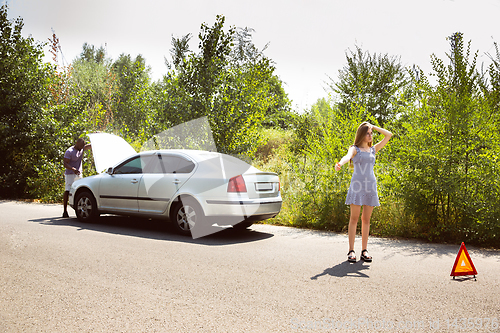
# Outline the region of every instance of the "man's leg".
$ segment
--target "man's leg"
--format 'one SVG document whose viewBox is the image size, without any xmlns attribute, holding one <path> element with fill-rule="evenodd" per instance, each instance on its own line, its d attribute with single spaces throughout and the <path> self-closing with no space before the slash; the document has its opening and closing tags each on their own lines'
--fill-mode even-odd
<svg viewBox="0 0 500 333">
<path fill-rule="evenodd" d="M 67 207 L 69 195 L 69 191 L 65 191 L 64 193 L 63 204 L 64 209 L 62 218 L 66 218 L 70 216 L 69 215 L 67 211 Z"/>
<path fill-rule="evenodd" d="M 72 178 L 71 175 L 65 175 L 65 191 L 63 197 L 63 208 L 64 206 L 63 216 L 61 217 L 65 218 L 69 217 L 69 215 L 67 211 L 67 207 L 69 198 L 69 187 L 70 187 L 72 182 Z"/>
<path fill-rule="evenodd" d="M 67 206 L 69 197 L 69 191 L 65 191 L 64 193 L 63 204 L 64 208 L 64 212 L 68 211 L 67 210 Z"/>
</svg>

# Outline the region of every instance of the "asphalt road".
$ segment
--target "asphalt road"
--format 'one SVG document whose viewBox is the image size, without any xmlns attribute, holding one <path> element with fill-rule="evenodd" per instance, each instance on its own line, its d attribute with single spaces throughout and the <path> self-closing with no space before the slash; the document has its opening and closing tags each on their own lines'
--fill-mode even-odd
<svg viewBox="0 0 500 333">
<path fill-rule="evenodd" d="M 62 206 L 0 201 L 0 332 L 322 332 L 377 331 L 382 332 L 499 331 L 500 309 L 500 252 L 467 247 L 478 273 L 477 280 L 467 278 L 454 280 L 449 276 L 460 244 L 444 245 L 370 237 L 369 249 L 375 260 L 371 263 L 358 262 L 353 265 L 347 262 L 347 235 L 256 224 L 243 234 L 230 230 L 196 240 L 178 235 L 171 229 L 155 222 L 104 215 L 97 223 L 83 224 L 74 219 L 61 219 Z M 361 241 L 356 239 L 356 251 L 359 259 Z"/>
</svg>

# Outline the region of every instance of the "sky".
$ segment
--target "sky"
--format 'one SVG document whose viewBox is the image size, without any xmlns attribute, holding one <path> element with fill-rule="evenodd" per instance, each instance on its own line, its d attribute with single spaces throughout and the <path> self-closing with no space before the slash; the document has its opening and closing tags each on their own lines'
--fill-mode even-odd
<svg viewBox="0 0 500 333">
<path fill-rule="evenodd" d="M 169 57 L 170 39 L 192 33 L 191 50 L 198 51 L 198 35 L 202 23 L 213 26 L 216 15 L 224 15 L 226 19 L 225 27 L 248 27 L 254 29 L 253 42 L 259 49 L 270 43 L 264 53 L 275 62 L 276 73 L 284 83 L 284 88 L 292 102 L 293 108 L 299 112 L 308 108 L 320 98 L 328 97 L 328 84 L 346 64 L 346 53 L 357 45 L 366 51 L 400 57 L 401 63 L 407 67 L 418 66 L 428 75 L 432 70 L 430 59 L 431 54 L 435 54 L 438 58 L 445 59 L 450 47 L 446 37 L 457 31 L 463 32 L 466 41 L 471 41 L 471 51 L 479 51 L 478 62 L 489 63 L 487 53 L 494 53 L 493 42 L 500 43 L 500 0 L 421 0 L 417 1 L 397 0 L 256 0 L 250 1 L 228 0 L 49 0 L 0 0 L 1 4 L 9 4 L 9 19 L 21 17 L 24 23 L 23 34 L 42 42 L 48 41 L 53 29 L 59 38 L 64 58 L 67 64 L 80 55 L 84 42 L 106 48 L 108 57 L 116 60 L 121 53 L 143 56 L 150 67 L 153 80 L 160 79 L 168 70 L 164 63 L 164 57 Z M 50 61 L 50 55 L 46 46 L 46 61 Z"/>
</svg>

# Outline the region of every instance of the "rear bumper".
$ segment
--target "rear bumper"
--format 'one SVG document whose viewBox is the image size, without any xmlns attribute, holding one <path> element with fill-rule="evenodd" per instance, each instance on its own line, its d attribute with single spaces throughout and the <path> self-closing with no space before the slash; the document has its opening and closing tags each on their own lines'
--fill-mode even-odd
<svg viewBox="0 0 500 333">
<path fill-rule="evenodd" d="M 206 216 L 225 216 L 245 219 L 245 220 L 251 217 L 258 220 L 259 216 L 270 216 L 262 218 L 263 220 L 276 215 L 280 212 L 282 204 L 281 198 L 280 200 L 243 200 L 237 201 L 215 200 L 206 200 L 204 207 L 204 212 Z"/>
<path fill-rule="evenodd" d="M 245 224 L 249 223 L 249 224 L 269 219 L 275 217 L 278 213 L 274 213 L 270 214 L 255 215 L 246 217 L 226 216 L 216 216 L 208 217 L 207 219 L 209 225 L 217 224 L 219 226 L 235 226 L 239 224 Z"/>
</svg>

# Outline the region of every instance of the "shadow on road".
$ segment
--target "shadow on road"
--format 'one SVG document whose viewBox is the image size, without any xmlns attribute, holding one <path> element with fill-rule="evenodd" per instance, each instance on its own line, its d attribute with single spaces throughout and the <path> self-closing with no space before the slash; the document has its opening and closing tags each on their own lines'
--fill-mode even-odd
<svg viewBox="0 0 500 333">
<path fill-rule="evenodd" d="M 322 273 L 311 277 L 311 280 L 317 280 L 319 277 L 327 275 L 337 277 L 356 277 L 369 278 L 369 276 L 361 271 L 365 270 L 369 270 L 369 266 L 363 264 L 361 260 L 355 263 L 352 263 L 345 261 L 330 268 L 325 269 Z"/>
<path fill-rule="evenodd" d="M 36 222 L 44 225 L 57 226 L 69 226 L 77 228 L 80 230 L 89 230 L 114 234 L 160 240 L 216 246 L 242 243 L 258 241 L 270 238 L 274 236 L 273 234 L 256 231 L 251 229 L 243 230 L 238 230 L 230 228 L 221 228 L 221 231 L 201 238 L 193 239 L 189 236 L 185 236 L 177 234 L 172 224 L 167 221 L 152 220 L 128 217 L 109 215 L 103 215 L 95 223 L 83 223 L 74 218 L 49 217 L 29 220 L 31 222 Z"/>
</svg>

